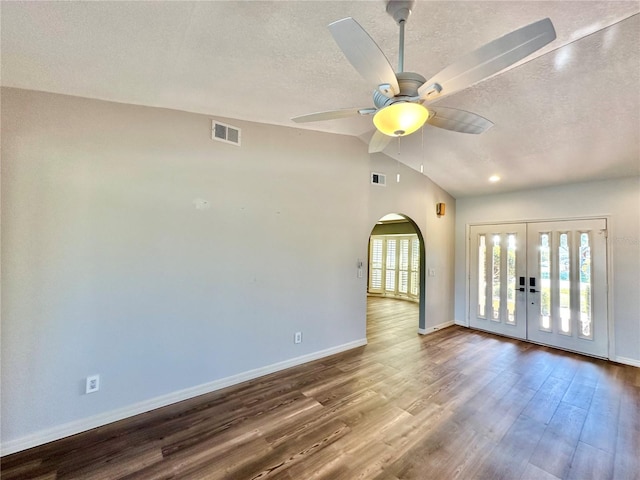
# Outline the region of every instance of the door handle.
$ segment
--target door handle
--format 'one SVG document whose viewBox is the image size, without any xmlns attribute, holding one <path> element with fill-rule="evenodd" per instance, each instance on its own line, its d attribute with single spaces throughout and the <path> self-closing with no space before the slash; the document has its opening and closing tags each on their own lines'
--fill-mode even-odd
<svg viewBox="0 0 640 480">
<path fill-rule="evenodd" d="M 531 293 L 539 293 L 539 291 L 535 290 L 536 282 L 536 281 L 535 277 L 529 277 L 529 286 L 531 287 L 529 291 Z"/>
<path fill-rule="evenodd" d="M 519 289 L 517 289 L 521 292 L 525 292 L 526 291 L 525 286 L 525 278 L 524 276 L 520 276 L 519 279 Z"/>
</svg>

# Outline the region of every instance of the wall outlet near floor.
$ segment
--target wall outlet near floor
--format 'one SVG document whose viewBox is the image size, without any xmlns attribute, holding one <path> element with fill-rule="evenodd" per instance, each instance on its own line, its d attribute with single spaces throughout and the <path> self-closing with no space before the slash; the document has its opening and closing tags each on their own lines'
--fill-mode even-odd
<svg viewBox="0 0 640 480">
<path fill-rule="evenodd" d="M 91 375 L 93 376 L 88 376 L 86 379 L 86 389 L 85 393 L 87 394 L 96 392 L 99 390 L 100 384 L 100 376 L 98 375 Z"/>
<path fill-rule="evenodd" d="M 294 337 L 294 343 L 297 344 L 302 343 L 302 332 L 295 332 Z"/>
</svg>

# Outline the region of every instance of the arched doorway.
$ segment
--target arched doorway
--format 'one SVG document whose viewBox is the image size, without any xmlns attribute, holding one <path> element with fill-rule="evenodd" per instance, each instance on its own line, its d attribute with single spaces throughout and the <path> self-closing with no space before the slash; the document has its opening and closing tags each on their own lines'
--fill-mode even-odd
<svg viewBox="0 0 640 480">
<path fill-rule="evenodd" d="M 371 230 L 368 248 L 367 309 L 367 335 L 369 339 L 369 318 L 375 317 L 378 322 L 386 322 L 385 315 L 396 317 L 396 321 L 413 334 L 417 326 L 418 333 L 425 333 L 425 254 L 424 239 L 418 226 L 409 216 L 398 213 L 391 213 L 380 218 Z"/>
</svg>

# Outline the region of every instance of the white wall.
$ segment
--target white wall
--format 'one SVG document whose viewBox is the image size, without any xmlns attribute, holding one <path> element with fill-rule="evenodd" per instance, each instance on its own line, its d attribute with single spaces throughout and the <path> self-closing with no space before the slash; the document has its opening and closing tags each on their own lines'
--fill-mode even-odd
<svg viewBox="0 0 640 480">
<path fill-rule="evenodd" d="M 609 320 L 613 322 L 614 343 L 609 356 L 614 360 L 640 366 L 640 177 L 577 184 L 506 194 L 457 199 L 455 265 L 455 323 L 467 324 L 466 285 L 466 253 L 465 228 L 468 224 L 512 221 L 556 219 L 602 216 L 610 216 L 608 246 L 612 275 L 608 282 L 613 293 Z"/>
<path fill-rule="evenodd" d="M 2 450 L 5 454 L 296 363 L 362 344 L 365 339 L 366 275 L 357 279 L 356 259 L 366 260 L 369 233 L 379 217 L 392 211 L 409 215 L 419 226 L 427 244 L 426 264 L 438 270 L 428 285 L 427 327 L 453 320 L 453 260 L 454 200 L 418 172 L 402 167 L 402 181 L 382 188 L 369 184 L 369 170 L 385 172 L 394 181 L 397 163 L 380 154 L 371 159 L 364 144 L 355 138 L 231 120 L 226 120 L 242 129 L 242 148 L 210 140 L 209 116 L 14 89 L 2 89 L 2 434 Z M 101 391 L 88 395 L 83 394 L 86 375 L 101 374 Z M 435 202 L 447 202 L 447 217 L 435 218 Z M 194 199 L 209 200 L 211 209 L 196 210 Z M 293 345 L 293 332 L 303 331 L 304 343 Z"/>
<path fill-rule="evenodd" d="M 456 214 L 456 201 L 450 195 L 421 175 L 416 175 L 413 170 L 395 161 L 391 161 L 384 155 L 372 155 L 371 167 L 372 171 L 387 174 L 387 187 L 372 187 L 377 195 L 372 195 L 368 206 L 372 229 L 379 218 L 388 213 L 400 213 L 410 218 L 415 222 L 423 236 L 425 247 L 425 268 L 435 270 L 435 276 L 425 276 L 425 302 L 421 302 L 420 309 L 424 308 L 425 325 L 420 325 L 421 331 L 428 333 L 437 328 L 441 328 L 453 322 L 453 303 L 449 299 L 449 292 L 453 292 L 454 284 L 453 266 L 454 258 L 454 242 L 449 233 L 454 231 Z M 439 218 L 436 214 L 436 204 L 441 202 L 446 203 L 446 215 Z M 400 183 L 396 183 L 396 175 L 400 172 Z"/>
</svg>

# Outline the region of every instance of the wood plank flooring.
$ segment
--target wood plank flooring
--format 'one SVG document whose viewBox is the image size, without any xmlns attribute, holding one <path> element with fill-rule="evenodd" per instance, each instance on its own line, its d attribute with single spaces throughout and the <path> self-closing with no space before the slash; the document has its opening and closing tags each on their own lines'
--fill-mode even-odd
<svg viewBox="0 0 640 480">
<path fill-rule="evenodd" d="M 576 355 L 453 326 L 424 337 L 417 334 L 417 304 L 371 297 L 368 303 L 368 346 L 353 350 L 128 419 L 75 436 L 2 458 L 2 479 L 272 479 L 393 480 L 408 479 L 507 479 L 511 480 L 600 479 L 640 480 L 640 369 Z"/>
</svg>

